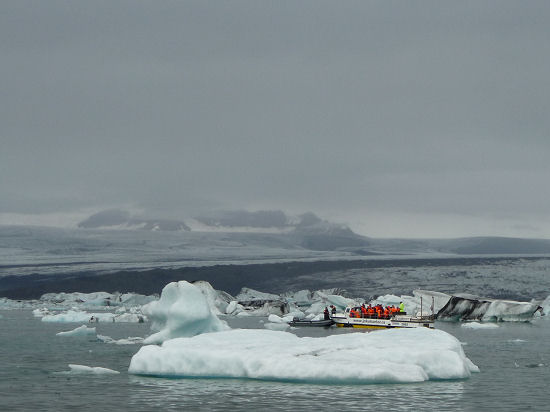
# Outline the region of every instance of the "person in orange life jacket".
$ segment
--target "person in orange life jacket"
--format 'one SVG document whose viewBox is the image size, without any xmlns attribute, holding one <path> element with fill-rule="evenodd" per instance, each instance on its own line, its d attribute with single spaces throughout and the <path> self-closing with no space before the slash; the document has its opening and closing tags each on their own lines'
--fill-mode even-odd
<svg viewBox="0 0 550 412">
<path fill-rule="evenodd" d="M 370 317 L 374 316 L 375 311 L 373 307 L 369 304 L 368 308 L 367 309 L 367 315 Z"/>
</svg>

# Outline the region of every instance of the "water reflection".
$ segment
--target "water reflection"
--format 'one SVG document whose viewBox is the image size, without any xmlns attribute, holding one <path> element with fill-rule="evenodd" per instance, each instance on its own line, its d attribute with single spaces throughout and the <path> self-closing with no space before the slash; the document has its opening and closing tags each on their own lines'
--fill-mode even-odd
<svg viewBox="0 0 550 412">
<path fill-rule="evenodd" d="M 393 411 L 405 411 L 417 409 L 428 410 L 442 410 L 447 409 L 460 410 L 464 391 L 464 381 L 454 381 L 428 382 L 418 384 L 366 385 L 332 385 L 304 384 L 232 379 L 167 379 L 130 376 L 130 390 L 129 403 L 133 409 L 144 410 L 160 407 L 164 410 L 180 410 L 184 409 L 201 410 L 252 410 L 265 409 L 281 411 L 300 410 L 373 410 L 382 408 Z"/>
</svg>

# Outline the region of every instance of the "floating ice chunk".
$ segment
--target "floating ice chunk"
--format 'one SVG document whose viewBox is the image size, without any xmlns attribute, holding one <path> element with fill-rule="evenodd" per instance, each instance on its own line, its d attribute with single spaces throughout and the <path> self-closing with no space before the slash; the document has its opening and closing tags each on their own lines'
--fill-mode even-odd
<svg viewBox="0 0 550 412">
<path fill-rule="evenodd" d="M 289 306 L 287 300 L 278 295 L 261 292 L 247 288 L 243 288 L 237 296 L 238 303 L 243 306 L 248 313 L 253 316 L 267 316 L 271 314 L 283 315 L 289 312 Z"/>
<path fill-rule="evenodd" d="M 454 295 L 442 309 L 437 314 L 438 319 L 447 320 L 472 320 L 495 321 L 529 321 L 540 308 L 537 303 L 527 302 L 520 302 L 514 301 L 483 298 L 479 298 L 469 295 Z"/>
<path fill-rule="evenodd" d="M 374 305 L 380 304 L 384 306 L 392 305 L 399 306 L 400 302 L 402 301 L 402 297 L 397 296 L 392 294 L 387 294 L 389 295 L 383 295 L 379 296 L 374 300 L 370 303 Z"/>
<path fill-rule="evenodd" d="M 34 317 L 39 317 L 41 318 L 46 315 L 50 315 L 51 313 L 47 308 L 43 307 L 42 308 L 38 308 L 33 310 L 32 312 Z"/>
<path fill-rule="evenodd" d="M 2 297 L 1 299 L 0 297 L 0 309 L 2 310 L 21 309 L 28 309 L 36 306 L 36 301 L 34 300 L 25 301 L 17 300 L 13 300 L 6 298 Z"/>
<path fill-rule="evenodd" d="M 148 320 L 146 316 L 136 313 L 121 313 L 123 314 L 118 314 L 113 317 L 112 321 L 114 322 L 135 323 L 143 323 L 147 321 Z"/>
<path fill-rule="evenodd" d="M 73 310 L 69 310 L 59 313 L 54 313 L 48 312 L 48 314 L 43 315 L 41 320 L 44 322 L 77 323 L 90 322 L 88 323 L 107 322 L 141 323 L 148 319 L 140 314 L 129 313 L 119 314 L 115 314 L 107 312 L 103 312 L 91 313 L 83 311 Z"/>
<path fill-rule="evenodd" d="M 272 314 L 268 316 L 268 322 L 277 323 L 283 323 L 282 317 Z"/>
<path fill-rule="evenodd" d="M 313 302 L 313 293 L 308 290 L 299 290 L 301 291 L 287 293 L 283 295 L 290 303 L 293 303 L 299 306 L 310 306 Z"/>
<path fill-rule="evenodd" d="M 444 331 L 419 328 L 381 331 L 373 333 L 354 333 L 317 338 L 300 338 L 292 333 L 266 330 L 239 329 L 199 335 L 191 338 L 180 338 L 166 341 L 160 346 L 150 345 L 142 347 L 132 359 L 129 368 L 129 373 L 168 377 L 217 377 L 286 380 L 325 383 L 362 383 L 419 382 L 431 379 L 456 379 L 465 378 L 480 370 L 465 355 L 459 341 Z"/>
<path fill-rule="evenodd" d="M 111 313 L 104 312 L 100 313 L 89 313 L 84 311 L 72 310 L 68 310 L 57 314 L 51 313 L 43 316 L 42 319 L 43 322 L 53 322 L 70 323 L 74 322 L 77 323 L 90 322 L 93 316 L 93 321 L 102 322 L 112 322 L 115 315 Z"/>
<path fill-rule="evenodd" d="M 266 301 L 279 300 L 282 298 L 278 295 L 269 293 L 262 292 L 249 288 L 243 287 L 240 292 L 235 298 L 239 301 Z"/>
<path fill-rule="evenodd" d="M 160 299 L 142 307 L 142 311 L 153 320 L 152 329 L 159 331 L 145 339 L 144 343 L 160 343 L 168 339 L 179 337 L 192 336 L 203 333 L 212 332 L 228 329 L 227 324 L 218 319 L 212 312 L 206 298 L 198 287 L 185 281 L 171 282 L 163 288 Z"/>
<path fill-rule="evenodd" d="M 499 327 L 497 324 L 493 323 L 485 323 L 473 322 L 463 323 L 462 326 L 463 328 L 474 329 L 494 329 Z"/>
<path fill-rule="evenodd" d="M 283 318 L 273 314 L 268 316 L 268 323 L 265 323 L 264 326 L 266 329 L 275 330 L 286 330 L 289 326 L 287 322 L 288 322 L 293 319 L 291 318 Z"/>
<path fill-rule="evenodd" d="M 57 336 L 72 337 L 84 337 L 95 336 L 96 334 L 96 329 L 95 327 L 91 328 L 89 328 L 85 325 L 76 328 L 70 331 L 66 331 L 60 332 L 56 334 Z"/>
<path fill-rule="evenodd" d="M 107 306 L 141 306 L 159 298 L 153 295 L 148 296 L 132 293 L 119 294 L 119 293 L 112 294 L 105 292 L 82 293 L 78 292 L 66 293 L 62 292 L 60 293 L 48 293 L 41 296 L 40 301 L 43 304 L 52 305 L 56 307 L 60 307 L 77 306 L 83 308 L 89 308 Z"/>
<path fill-rule="evenodd" d="M 265 323 L 263 327 L 270 330 L 281 331 L 288 329 L 290 327 L 288 323 Z"/>
<path fill-rule="evenodd" d="M 59 293 L 48 293 L 41 296 L 40 301 L 45 303 L 54 304 L 62 304 L 66 305 L 85 304 L 88 306 L 105 306 L 107 301 L 110 301 L 112 295 L 106 292 L 81 293 L 77 292 L 68 293 L 63 292 Z"/>
<path fill-rule="evenodd" d="M 236 316 L 239 317 L 247 317 L 251 316 L 251 314 L 245 311 L 241 311 L 243 312 L 238 312 Z"/>
<path fill-rule="evenodd" d="M 136 307 L 144 305 L 153 301 L 158 300 L 158 295 L 144 295 L 133 293 L 124 293 L 117 298 L 111 299 L 114 301 L 113 305 L 122 305 L 126 307 Z"/>
<path fill-rule="evenodd" d="M 292 310 L 287 314 L 286 314 L 284 318 L 290 318 L 291 321 L 293 318 L 297 318 L 301 319 L 305 317 L 306 315 L 305 313 L 299 310 L 295 309 L 293 310 Z"/>
<path fill-rule="evenodd" d="M 244 312 L 246 310 L 244 306 L 240 304 L 235 300 L 231 300 L 227 306 L 226 305 L 225 313 L 229 315 L 237 316 Z"/>
<path fill-rule="evenodd" d="M 130 337 L 123 339 L 116 340 L 108 336 L 102 335 L 97 335 L 97 339 L 102 342 L 111 344 L 124 345 L 139 344 L 143 342 L 145 338 L 139 337 Z"/>
<path fill-rule="evenodd" d="M 110 369 L 102 367 L 91 367 L 83 365 L 69 364 L 70 371 L 66 373 L 75 374 L 119 374 L 120 372 Z"/>
<path fill-rule="evenodd" d="M 534 314 L 539 308 L 537 304 L 526 302 L 521 302 L 501 300 L 495 300 L 490 304 L 482 318 L 485 321 L 523 321 L 532 319 Z"/>
</svg>

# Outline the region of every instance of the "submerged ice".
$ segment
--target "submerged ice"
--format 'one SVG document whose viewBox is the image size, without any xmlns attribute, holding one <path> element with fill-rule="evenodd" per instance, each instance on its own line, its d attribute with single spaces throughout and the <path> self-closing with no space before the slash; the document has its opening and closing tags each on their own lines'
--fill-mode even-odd
<svg viewBox="0 0 550 412">
<path fill-rule="evenodd" d="M 418 329 L 387 330 L 374 333 L 355 333 L 317 338 L 300 338 L 291 333 L 278 331 L 237 329 L 165 341 L 161 346 L 150 345 L 142 347 L 131 360 L 129 372 L 135 374 L 171 377 L 217 377 L 340 383 L 391 383 L 419 382 L 434 379 L 456 379 L 468 377 L 479 369 L 465 355 L 459 341 L 448 333 L 436 330 Z"/>
</svg>

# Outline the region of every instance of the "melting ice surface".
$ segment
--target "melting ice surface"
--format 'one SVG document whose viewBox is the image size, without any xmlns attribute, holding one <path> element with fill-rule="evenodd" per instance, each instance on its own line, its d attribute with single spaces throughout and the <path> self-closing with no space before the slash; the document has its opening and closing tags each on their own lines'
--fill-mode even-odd
<svg viewBox="0 0 550 412">
<path fill-rule="evenodd" d="M 381 331 L 372 333 L 354 333 L 317 338 L 301 338 L 287 332 L 264 330 L 237 329 L 204 334 L 189 338 L 179 338 L 166 341 L 160 346 L 150 345 L 142 347 L 132 358 L 129 369 L 129 373 L 169 377 L 217 377 L 299 381 L 326 383 L 390 383 L 420 382 L 432 379 L 455 379 L 466 378 L 479 369 L 465 355 L 459 341 L 451 335 L 443 331 L 424 329 L 405 329 Z"/>
</svg>

